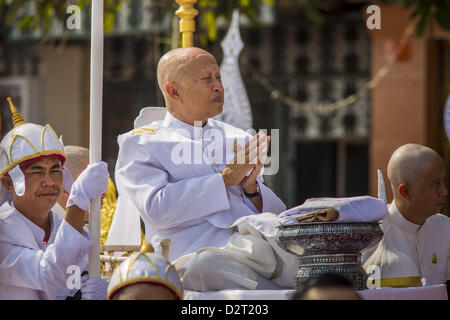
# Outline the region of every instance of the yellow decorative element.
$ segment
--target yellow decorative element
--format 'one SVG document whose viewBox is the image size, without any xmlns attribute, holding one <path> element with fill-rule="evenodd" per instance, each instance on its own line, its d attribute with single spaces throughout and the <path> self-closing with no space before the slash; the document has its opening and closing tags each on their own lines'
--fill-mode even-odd
<svg viewBox="0 0 450 320">
<path fill-rule="evenodd" d="M 432 262 L 433 264 L 437 264 L 437 260 L 438 261 L 436 253 L 433 253 L 432 256 Z"/>
<path fill-rule="evenodd" d="M 0 177 L 2 176 L 17 165 L 25 161 L 36 158 L 40 156 L 57 154 L 61 155 L 66 158 L 66 154 L 64 152 L 58 151 L 54 150 L 56 151 L 50 151 L 38 152 L 32 155 L 25 156 L 15 161 L 6 168 L 5 168 L 1 171 L 0 172 Z"/>
<path fill-rule="evenodd" d="M 44 128 L 42 134 L 42 150 L 45 150 L 45 141 L 44 143 L 45 133 L 48 128 L 53 134 L 56 139 L 56 140 L 59 144 L 62 150 L 64 150 L 64 146 L 61 143 L 61 142 L 58 137 L 56 133 L 53 129 L 48 123 Z"/>
<path fill-rule="evenodd" d="M 134 130 L 133 129 L 132 135 L 143 133 L 147 133 L 154 134 L 156 133 L 156 129 L 154 128 L 139 128 Z"/>
<path fill-rule="evenodd" d="M 101 232 L 100 241 L 102 246 L 106 242 L 108 235 L 112 222 L 115 210 L 117 204 L 116 189 L 114 184 L 111 178 L 108 178 L 108 181 L 106 193 L 106 197 L 102 200 L 101 215 Z"/>
<path fill-rule="evenodd" d="M 118 275 L 120 283 L 121 282 L 123 281 L 120 269 L 120 267 L 117 267 Z"/>
<path fill-rule="evenodd" d="M 110 289 L 108 293 L 107 299 L 109 300 L 121 289 L 131 284 L 138 283 L 146 282 L 151 283 L 158 283 L 163 285 L 170 289 L 176 296 L 177 298 L 181 300 L 183 298 L 181 293 L 177 287 L 169 281 L 159 278 L 151 276 L 146 276 L 142 277 L 138 277 L 123 281 L 119 283 L 115 286 Z"/>
<path fill-rule="evenodd" d="M 11 111 L 12 112 L 13 126 L 16 127 L 22 124 L 26 123 L 26 122 L 23 117 L 17 110 L 12 101 L 11 97 L 8 97 L 7 100 L 9 102 Z"/>
<path fill-rule="evenodd" d="M 0 152 L 3 156 L 5 160 L 5 163 L 8 164 L 9 164 L 9 162 L 6 152 L 3 148 L 0 147 L 1 152 L 0 150 Z"/>
<path fill-rule="evenodd" d="M 381 279 L 380 283 L 381 287 L 395 287 L 399 288 L 410 287 L 417 287 L 422 286 L 422 283 L 420 278 L 416 276 L 417 277 L 405 277 L 391 278 L 387 278 Z"/>
<path fill-rule="evenodd" d="M 236 153 L 237 153 L 238 149 L 238 143 L 236 139 L 235 139 L 233 143 L 233 152 Z"/>
<path fill-rule="evenodd" d="M 193 34 L 195 31 L 195 22 L 194 18 L 198 15 L 198 11 L 193 7 L 198 0 L 175 0 L 181 7 L 176 11 L 176 15 L 180 17 L 179 29 L 182 34 L 182 47 L 185 48 L 189 47 L 193 47 Z"/>
<path fill-rule="evenodd" d="M 145 236 L 144 239 L 141 239 L 141 243 L 142 243 L 140 250 L 141 253 L 147 253 L 149 252 L 154 253 L 154 249 L 153 246 L 145 241 Z M 141 233 L 142 235 L 142 232 Z"/>
<path fill-rule="evenodd" d="M 150 262 L 150 263 L 153 267 L 155 273 L 155 277 L 160 278 L 158 269 L 156 265 L 153 260 L 152 260 L 144 253 L 139 253 L 139 255 L 141 255 L 145 257 L 148 262 Z"/>
<path fill-rule="evenodd" d="M 137 255 L 133 253 L 129 258 L 129 262 L 125 276 L 124 281 L 128 280 L 128 276 L 132 266 L 137 259 L 138 259 L 141 254 L 139 252 Z"/>
<path fill-rule="evenodd" d="M 128 265 L 127 270 L 125 277 L 125 281 L 129 280 L 128 279 L 128 275 L 134 263 L 138 260 L 140 256 L 144 256 L 150 263 L 152 266 L 154 270 L 155 276 L 157 278 L 159 278 L 159 274 L 158 269 L 154 262 L 144 253 L 141 252 L 136 254 L 134 252 L 133 255 L 128 259 L 130 260 Z"/>
<path fill-rule="evenodd" d="M 174 265 L 173 264 L 169 264 L 166 269 L 165 278 L 167 281 L 168 279 L 170 270 L 173 269 L 176 273 L 177 271 Z"/>
<path fill-rule="evenodd" d="M 11 162 L 13 161 L 12 154 L 12 149 L 14 146 L 15 141 L 21 139 L 25 141 L 32 149 L 34 153 L 36 153 L 38 152 L 31 142 L 25 137 L 21 135 L 18 135 L 14 136 L 11 142 L 9 153 L 9 158 Z M 17 160 L 16 161 L 17 163 Z"/>
</svg>

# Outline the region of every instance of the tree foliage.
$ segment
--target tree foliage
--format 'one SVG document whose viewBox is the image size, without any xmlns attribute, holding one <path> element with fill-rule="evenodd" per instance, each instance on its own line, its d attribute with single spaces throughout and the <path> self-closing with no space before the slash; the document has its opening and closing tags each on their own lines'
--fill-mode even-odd
<svg viewBox="0 0 450 320">
<path fill-rule="evenodd" d="M 4 0 L 0 0 L 0 25 L 2 29 L 16 24 L 18 28 L 27 30 L 32 32 L 41 27 L 45 33 L 49 31 L 53 19 L 64 22 L 67 17 L 67 7 L 72 4 L 76 5 L 82 10 L 91 4 L 91 0 Z M 116 14 L 120 9 L 123 3 L 129 0 L 104 0 L 104 25 L 106 33 L 112 31 L 114 27 Z"/>
<path fill-rule="evenodd" d="M 437 22 L 442 28 L 446 30 L 450 30 L 450 0 L 398 0 L 402 7 L 410 9 L 414 9 L 411 15 L 411 18 L 417 18 L 418 20 L 416 27 L 416 34 L 420 36 L 424 34 L 427 26 L 431 26 L 429 27 L 432 28 L 434 22 Z"/>
<path fill-rule="evenodd" d="M 72 4 L 76 4 L 82 9 L 90 5 L 91 0 L 0 0 L 0 25 L 1 29 L 15 25 L 20 28 L 33 31 L 40 27 L 45 32 L 49 31 L 52 19 L 64 21 L 67 16 L 67 7 Z M 238 8 L 254 25 L 258 25 L 258 12 L 263 2 L 271 5 L 275 5 L 275 0 L 198 0 L 196 7 L 200 13 L 198 19 L 199 24 L 198 28 L 202 42 L 217 40 L 217 22 L 219 18 L 230 22 L 233 9 Z M 435 21 L 444 29 L 450 31 L 450 0 L 396 0 L 403 8 L 412 10 L 411 19 L 417 19 L 416 32 L 418 36 L 423 35 L 428 26 L 430 29 Z M 297 6 L 302 6 L 305 14 L 312 22 L 321 23 L 325 22 L 325 13 L 332 2 L 325 0 L 285 0 Z M 113 30 L 116 16 L 123 4 L 129 0 L 104 0 L 105 14 L 104 12 L 105 33 Z M 178 6 L 174 0 L 156 0 L 157 3 L 166 5 L 166 14 L 173 15 Z M 32 13 L 23 13 L 28 6 L 33 6 Z"/>
</svg>

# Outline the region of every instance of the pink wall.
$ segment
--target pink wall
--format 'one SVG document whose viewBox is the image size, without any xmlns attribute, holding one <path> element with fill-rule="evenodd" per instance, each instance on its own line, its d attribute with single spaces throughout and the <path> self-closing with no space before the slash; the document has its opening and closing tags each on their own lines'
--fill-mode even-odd
<svg viewBox="0 0 450 320">
<path fill-rule="evenodd" d="M 376 196 L 377 192 L 377 179 L 376 170 L 381 169 L 385 178 L 387 186 L 389 186 L 387 178 L 387 163 L 392 152 L 402 144 L 411 142 L 415 143 L 426 144 L 425 93 L 426 51 L 426 38 L 418 38 L 414 35 L 409 41 L 405 59 L 396 62 L 392 67 L 389 72 L 372 91 L 371 128 L 369 163 L 369 185 L 370 194 Z M 381 11 L 381 30 L 371 30 L 372 44 L 372 76 L 382 66 L 386 63 L 388 47 L 399 41 L 402 33 L 409 21 L 409 13 L 402 8 L 391 6 L 382 6 Z M 388 200 L 392 199 L 390 187 L 388 187 Z"/>
</svg>

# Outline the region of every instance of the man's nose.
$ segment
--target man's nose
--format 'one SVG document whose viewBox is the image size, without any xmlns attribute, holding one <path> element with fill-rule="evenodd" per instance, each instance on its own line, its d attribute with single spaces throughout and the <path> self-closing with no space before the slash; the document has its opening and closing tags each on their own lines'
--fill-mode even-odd
<svg viewBox="0 0 450 320">
<path fill-rule="evenodd" d="M 447 196 L 448 192 L 448 190 L 445 184 L 443 182 L 442 184 L 443 188 L 442 193 L 443 196 Z"/>
<path fill-rule="evenodd" d="M 213 90 L 216 92 L 223 92 L 224 90 L 222 83 L 220 79 L 218 79 L 214 82 L 213 86 Z"/>
<path fill-rule="evenodd" d="M 56 182 L 52 176 L 51 177 L 50 173 L 46 173 L 41 183 L 43 187 L 44 186 L 55 185 L 56 183 Z"/>
</svg>

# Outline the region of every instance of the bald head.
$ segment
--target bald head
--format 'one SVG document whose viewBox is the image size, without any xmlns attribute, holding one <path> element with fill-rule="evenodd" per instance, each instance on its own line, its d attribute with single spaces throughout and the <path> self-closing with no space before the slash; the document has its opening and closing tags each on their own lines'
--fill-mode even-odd
<svg viewBox="0 0 450 320">
<path fill-rule="evenodd" d="M 191 63 L 198 57 L 202 55 L 206 55 L 210 57 L 212 61 L 216 62 L 215 58 L 208 52 L 202 49 L 195 47 L 188 48 L 178 48 L 170 51 L 163 55 L 159 61 L 157 68 L 157 74 L 159 87 L 165 97 L 167 93 L 166 90 L 166 84 L 169 82 L 173 82 L 177 83 L 181 80 L 186 67 Z"/>
<path fill-rule="evenodd" d="M 410 186 L 423 177 L 425 166 L 431 162 L 443 161 L 439 154 L 430 148 L 417 144 L 405 144 L 394 151 L 388 163 L 388 177 L 392 186 L 394 194 L 397 192 L 397 189 L 400 184 L 405 184 Z"/>
<path fill-rule="evenodd" d="M 75 180 L 87 166 L 89 163 L 89 149 L 79 146 L 69 145 L 64 147 L 64 150 L 67 156 L 67 158 L 64 166 L 67 168 L 72 175 Z"/>
<path fill-rule="evenodd" d="M 166 107 L 170 114 L 179 120 L 191 125 L 194 125 L 197 120 L 205 124 L 208 119 L 222 112 L 224 100 L 224 89 L 221 80 L 220 69 L 214 57 L 209 53 L 202 49 L 193 47 L 191 48 L 180 48 L 172 50 L 165 54 L 159 61 L 157 70 L 159 87 L 163 93 Z"/>
</svg>

